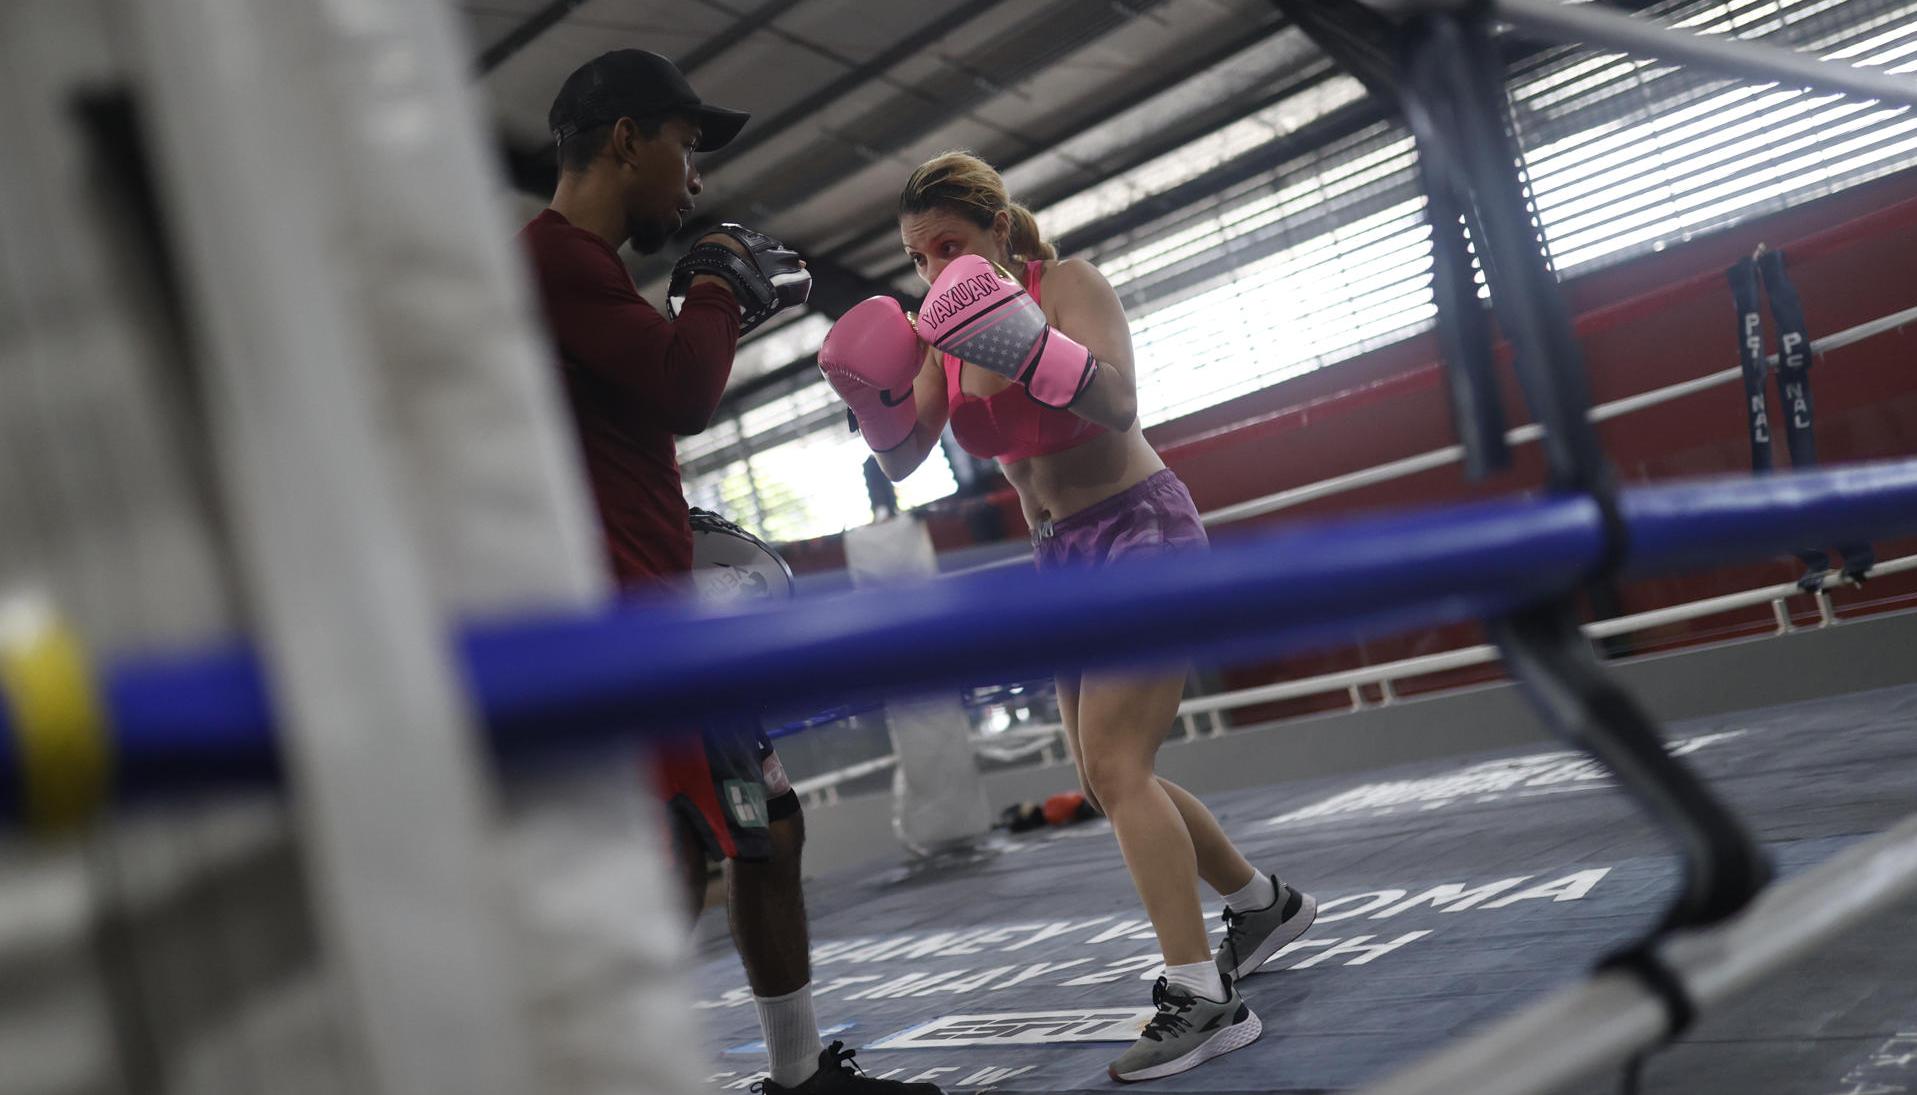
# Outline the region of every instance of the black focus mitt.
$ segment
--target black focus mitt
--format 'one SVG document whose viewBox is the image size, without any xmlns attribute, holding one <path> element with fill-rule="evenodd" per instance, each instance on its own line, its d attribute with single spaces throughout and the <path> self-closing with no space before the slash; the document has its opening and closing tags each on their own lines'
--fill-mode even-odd
<svg viewBox="0 0 1917 1095">
<path fill-rule="evenodd" d="M 717 276 L 728 282 L 741 309 L 741 337 L 783 309 L 805 303 L 813 280 L 796 253 L 770 236 L 729 222 L 714 229 L 714 233 L 728 235 L 746 251 L 746 257 L 715 242 L 699 242 L 674 265 L 668 291 L 668 315 L 676 318 L 692 280 L 699 275 Z"/>
</svg>

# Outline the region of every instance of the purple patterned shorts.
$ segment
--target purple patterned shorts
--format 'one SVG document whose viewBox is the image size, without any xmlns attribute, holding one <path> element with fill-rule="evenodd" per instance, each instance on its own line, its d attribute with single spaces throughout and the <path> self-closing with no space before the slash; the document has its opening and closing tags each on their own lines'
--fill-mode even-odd
<svg viewBox="0 0 1917 1095">
<path fill-rule="evenodd" d="M 1096 566 L 1121 558 L 1202 549 L 1209 543 L 1197 510 L 1185 485 L 1167 468 L 1121 492 L 1059 520 L 1042 522 L 1032 535 L 1037 569 L 1046 570 L 1069 566 Z"/>
</svg>

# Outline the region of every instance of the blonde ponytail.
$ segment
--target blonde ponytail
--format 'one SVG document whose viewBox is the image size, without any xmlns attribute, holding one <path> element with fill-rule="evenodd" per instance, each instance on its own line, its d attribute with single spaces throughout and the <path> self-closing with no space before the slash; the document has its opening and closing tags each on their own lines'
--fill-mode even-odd
<svg viewBox="0 0 1917 1095">
<path fill-rule="evenodd" d="M 1015 258 L 1027 261 L 1041 259 L 1057 259 L 1057 252 L 1053 245 L 1043 239 L 1040 228 L 1032 212 L 1021 204 L 1012 201 L 1007 208 L 1011 219 L 1010 248 Z"/>
<path fill-rule="evenodd" d="M 1032 211 L 1011 200 L 1001 175 L 982 159 L 967 151 L 957 150 L 940 154 L 915 169 L 901 193 L 898 209 L 900 215 L 923 213 L 940 208 L 957 214 L 980 227 L 990 228 L 999 212 L 1007 213 L 1011 222 L 1009 248 L 1015 260 L 1056 259 L 1056 249 L 1044 239 Z"/>
</svg>

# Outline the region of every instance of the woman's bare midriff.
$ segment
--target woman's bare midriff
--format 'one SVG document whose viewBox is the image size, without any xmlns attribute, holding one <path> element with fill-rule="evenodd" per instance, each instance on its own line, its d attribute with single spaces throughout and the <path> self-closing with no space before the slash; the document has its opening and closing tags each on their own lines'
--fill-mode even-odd
<svg viewBox="0 0 1917 1095">
<path fill-rule="evenodd" d="M 1033 457 L 1002 466 L 1003 474 L 1018 492 L 1027 524 L 1036 529 L 1043 519 L 1060 520 L 1131 487 L 1163 469 L 1163 463 L 1144 438 L 1139 425 L 1125 432 L 1100 434 L 1085 443 L 1055 454 Z"/>
</svg>

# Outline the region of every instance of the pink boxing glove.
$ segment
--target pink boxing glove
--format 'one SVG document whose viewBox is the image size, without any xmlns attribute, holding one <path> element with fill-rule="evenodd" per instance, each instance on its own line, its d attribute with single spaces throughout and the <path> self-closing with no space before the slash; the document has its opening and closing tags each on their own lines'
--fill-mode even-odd
<svg viewBox="0 0 1917 1095">
<path fill-rule="evenodd" d="M 898 447 L 910 437 L 918 417 L 912 389 L 924 355 L 917 334 L 896 299 L 877 295 L 860 302 L 844 314 L 831 328 L 817 353 L 821 371 L 858 419 L 863 437 L 875 453 Z"/>
<path fill-rule="evenodd" d="M 1020 286 L 1002 276 L 991 262 L 981 256 L 963 255 L 951 261 L 932 286 L 919 315 L 919 336 L 944 352 L 1024 385 L 1031 396 L 1043 405 L 1063 409 L 1076 400 L 1096 373 L 1098 362 L 1086 348 L 1049 325 L 1039 304 Z"/>
</svg>

